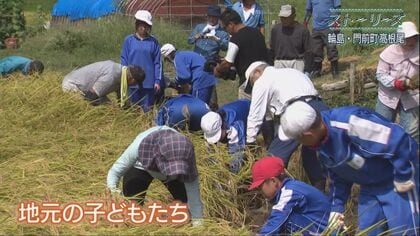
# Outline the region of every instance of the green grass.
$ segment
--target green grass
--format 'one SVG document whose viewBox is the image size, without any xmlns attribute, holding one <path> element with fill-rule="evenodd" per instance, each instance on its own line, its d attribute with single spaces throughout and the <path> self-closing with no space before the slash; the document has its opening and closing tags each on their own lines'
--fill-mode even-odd
<svg viewBox="0 0 420 236">
<path fill-rule="evenodd" d="M 132 18 L 116 16 L 104 18 L 95 22 L 89 22 L 85 24 L 77 24 L 58 26 L 38 34 L 23 42 L 22 46 L 17 50 L 0 50 L 0 57 L 18 54 L 43 61 L 47 69 L 57 71 L 68 72 L 75 68 L 98 61 L 111 59 L 119 63 L 121 49 L 124 38 L 133 32 L 133 28 L 134 22 Z M 153 32 L 162 44 L 176 41 L 175 46 L 179 48 L 184 48 L 188 47 L 186 40 L 187 32 L 179 31 L 177 25 L 170 26 L 162 22 L 156 21 L 154 27 Z"/>
<path fill-rule="evenodd" d="M 31 11 L 36 12 L 38 6 L 42 6 L 43 9 L 48 12 L 51 12 L 52 9 L 57 0 L 24 0 L 23 7 L 24 11 L 29 12 Z"/>
</svg>

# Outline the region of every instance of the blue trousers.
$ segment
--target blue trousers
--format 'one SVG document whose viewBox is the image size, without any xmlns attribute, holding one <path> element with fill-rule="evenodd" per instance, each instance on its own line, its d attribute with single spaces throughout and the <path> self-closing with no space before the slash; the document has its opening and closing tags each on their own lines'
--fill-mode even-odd
<svg viewBox="0 0 420 236">
<path fill-rule="evenodd" d="M 129 86 L 129 97 L 131 104 L 136 104 L 140 106 L 143 110 L 144 112 L 148 112 L 149 111 L 151 106 L 153 106 L 155 99 L 155 93 L 154 88 L 140 88 L 136 85 L 134 86 Z"/>
<path fill-rule="evenodd" d="M 312 185 L 313 185 L 322 191 L 324 191 L 325 183 L 325 176 L 322 168 L 318 158 L 316 152 L 302 145 L 301 156 L 302 160 L 304 169 L 307 174 Z M 299 143 L 297 140 L 293 140 L 281 141 L 276 134 L 268 149 L 268 153 L 274 156 L 281 157 L 286 167 L 287 167 L 290 158 L 294 151 L 299 147 Z M 315 110 L 320 111 L 327 110 L 328 106 L 320 99 L 315 99 L 308 102 Z"/>
<path fill-rule="evenodd" d="M 383 185 L 367 186 L 361 185 L 358 205 L 359 225 L 359 232 L 376 224 L 381 224 L 366 234 L 368 235 L 377 235 L 386 231 L 391 233 L 393 235 L 419 235 L 418 229 L 419 225 L 419 200 L 418 196 L 419 192 L 419 161 L 417 157 L 412 164 L 415 171 L 413 178 L 416 185 L 414 189 L 404 193 L 395 193 L 393 184 Z"/>
<path fill-rule="evenodd" d="M 415 229 L 419 227 L 419 205 L 418 193 L 416 189 L 405 193 L 398 193 L 394 191 L 392 186 L 382 190 L 374 190 L 361 186 L 358 209 L 359 219 L 359 232 L 376 224 L 379 224 L 366 234 L 369 235 L 378 235 L 388 230 L 393 235 L 416 235 L 416 231 Z"/>
<path fill-rule="evenodd" d="M 210 104 L 210 100 L 212 95 L 213 89 L 215 89 L 215 86 L 209 86 L 211 87 L 207 87 L 199 89 L 192 88 L 191 94 L 192 96 L 197 98 L 203 101 L 207 104 Z"/>
</svg>

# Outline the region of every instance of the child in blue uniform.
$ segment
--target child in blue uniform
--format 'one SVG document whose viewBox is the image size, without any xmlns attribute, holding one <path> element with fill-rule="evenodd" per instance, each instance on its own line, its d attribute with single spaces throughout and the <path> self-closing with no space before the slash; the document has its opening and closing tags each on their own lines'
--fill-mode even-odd
<svg viewBox="0 0 420 236">
<path fill-rule="evenodd" d="M 185 128 L 186 126 L 192 131 L 196 131 L 200 130 L 200 122 L 202 117 L 210 110 L 207 104 L 199 99 L 192 96 L 188 94 L 182 94 L 178 96 L 170 99 L 163 104 L 160 108 L 157 114 L 156 119 L 156 125 L 160 126 L 165 125 L 170 127 L 181 128 Z"/>
<path fill-rule="evenodd" d="M 418 146 L 415 140 L 398 125 L 387 120 L 377 113 L 364 108 L 353 106 L 337 108 L 319 113 L 305 102 L 297 101 L 288 106 L 281 117 L 281 126 L 279 130 L 279 138 L 285 140 L 289 138 L 298 139 L 303 145 L 311 147 L 317 151 L 322 165 L 328 170 L 331 181 L 330 190 L 332 205 L 330 220 L 335 225 L 341 225 L 344 220 L 345 205 L 350 194 L 353 183 L 360 184 L 359 207 L 359 230 L 361 231 L 381 222 L 383 222 L 367 233 L 371 235 L 377 235 L 386 231 L 394 235 L 415 235 L 419 220 L 418 183 Z"/>
<path fill-rule="evenodd" d="M 246 133 L 246 124 L 251 102 L 246 99 L 240 99 L 233 102 L 226 104 L 218 109 L 216 112 L 209 112 L 202 117 L 201 122 L 201 129 L 203 130 L 205 139 L 208 143 L 213 144 L 220 142 L 228 144 L 229 152 L 232 156 L 230 171 L 234 173 L 238 173 L 243 161 L 243 151 L 245 147 Z"/>
<path fill-rule="evenodd" d="M 282 159 L 278 157 L 264 157 L 253 164 L 252 173 L 253 182 L 249 188 L 250 190 L 259 187 L 266 198 L 274 202 L 271 213 L 267 221 L 258 234 L 267 235 L 290 235 L 294 233 L 301 235 L 320 235 L 326 229 L 330 212 L 330 204 L 328 198 L 319 190 L 311 186 L 300 181 L 288 178 L 284 171 L 284 165 Z"/>
<path fill-rule="evenodd" d="M 131 103 L 140 105 L 145 113 L 147 112 L 154 103 L 155 97 L 155 92 L 160 91 L 160 87 L 162 76 L 160 46 L 157 39 L 151 35 L 152 23 L 152 17 L 149 11 L 139 10 L 135 15 L 136 20 L 135 27 L 136 32 L 126 37 L 123 44 L 121 55 L 121 64 L 124 66 L 135 65 L 141 67 L 145 72 L 146 77 L 142 84 L 142 86 L 134 85 L 129 86 L 130 98 Z"/>
<path fill-rule="evenodd" d="M 192 51 L 177 51 L 173 45 L 169 44 L 164 44 L 161 49 L 161 53 L 164 58 L 174 64 L 174 66 L 176 73 L 176 83 L 181 86 L 183 91 L 190 94 L 206 103 L 211 107 L 216 107 L 218 106 L 212 103 L 217 101 L 211 101 L 212 95 L 215 91 L 216 79 L 213 75 L 205 71 L 204 70 L 205 58 L 198 54 Z"/>
</svg>

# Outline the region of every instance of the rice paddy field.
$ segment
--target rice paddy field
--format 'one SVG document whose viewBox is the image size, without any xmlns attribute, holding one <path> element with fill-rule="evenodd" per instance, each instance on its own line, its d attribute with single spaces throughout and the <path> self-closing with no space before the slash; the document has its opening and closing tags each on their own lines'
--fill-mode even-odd
<svg viewBox="0 0 420 236">
<path fill-rule="evenodd" d="M 1 149 L 0 164 L 0 234 L 54 234 L 145 234 L 212 234 L 216 233 L 231 234 L 246 234 L 250 228 L 244 225 L 247 216 L 244 210 L 246 203 L 245 196 L 239 197 L 238 188 L 248 177 L 248 166 L 238 175 L 231 175 L 224 166 L 225 150 L 220 150 L 215 154 L 220 161 L 216 164 L 209 164 L 207 152 L 202 135 L 186 133 L 194 143 L 199 168 L 202 198 L 205 206 L 206 224 L 200 227 L 192 228 L 187 225 L 179 227 L 145 225 L 133 227 L 125 226 L 111 226 L 102 220 L 95 226 L 84 223 L 77 225 L 66 224 L 54 225 L 28 225 L 17 223 L 18 215 L 18 204 L 23 201 L 49 201 L 63 203 L 103 200 L 122 200 L 117 195 L 106 196 L 106 175 L 112 164 L 138 133 L 152 126 L 154 111 L 146 114 L 133 110 L 121 111 L 117 105 L 93 107 L 75 95 L 61 93 L 61 76 L 53 72 L 48 72 L 37 78 L 29 78 L 21 76 L 14 76 L 0 82 L 1 101 L 0 142 Z M 150 186 L 147 199 L 169 203 L 170 194 L 159 181 Z"/>
<path fill-rule="evenodd" d="M 117 16 L 78 24 L 54 26 L 49 30 L 38 32 L 22 40 L 20 48 L 15 50 L 0 50 L 0 56 L 17 55 L 38 59 L 44 62 L 46 69 L 42 75 L 26 77 L 18 73 L 0 79 L 0 235 L 182 235 L 251 235 L 258 231 L 268 214 L 270 206 L 258 192 L 246 190 L 250 180 L 250 165 L 266 153 L 263 148 L 246 148 L 247 162 L 238 175 L 230 173 L 226 167 L 229 158 L 225 145 L 212 146 L 213 151 L 210 155 L 201 132 L 182 131 L 194 144 L 199 173 L 205 220 L 203 225 L 194 227 L 190 224 L 176 225 L 143 224 L 134 226 L 127 223 L 112 225 L 101 216 L 98 223 L 93 225 L 84 220 L 77 224 L 64 223 L 56 224 L 28 224 L 19 222 L 19 205 L 23 202 L 56 202 L 61 204 L 78 203 L 82 204 L 91 201 L 102 201 L 107 205 L 125 200 L 121 195 L 106 193 L 106 178 L 108 170 L 125 149 L 139 133 L 153 126 L 157 108 L 146 114 L 133 108 L 125 110 L 120 109 L 114 96 L 112 104 L 94 107 L 83 100 L 76 94 L 62 93 L 61 82 L 65 74 L 78 67 L 97 61 L 111 59 L 118 62 L 122 43 L 125 36 L 133 31 L 133 19 Z M 183 31 L 179 25 L 156 20 L 152 31 L 162 44 L 172 42 L 180 49 L 191 49 L 186 40 L 189 32 Z M 375 68 L 379 51 L 369 48 L 361 53 L 352 48 L 344 48 L 345 56 L 342 61 L 342 78 L 348 76 L 346 63 L 350 61 L 357 63 L 358 68 Z M 172 200 L 169 193 L 159 181 L 154 181 L 147 192 L 147 202 L 158 201 L 169 204 Z M 218 88 L 219 105 L 236 99 L 237 81 L 220 81 Z M 356 185 L 347 206 L 346 219 L 350 235 L 355 234 L 357 218 L 357 187 Z M 394 4 L 407 8 L 407 15 L 418 22 L 418 1 L 379 1 L 385 6 Z M 37 17 L 34 10 L 38 4 L 45 3 L 44 9 L 51 7 L 54 1 L 28 0 L 25 10 L 29 27 L 35 27 L 33 19 Z M 292 177 L 307 181 L 297 153 L 292 158 L 288 170 Z M 349 104 L 348 91 L 324 97 L 331 107 Z M 373 107 L 377 93 L 368 93 L 357 98 L 356 104 Z M 314 81 L 318 88 L 325 82 L 331 81 L 331 77 L 327 75 Z M 365 8 L 371 1 L 357 1 L 348 2 L 351 6 L 363 3 Z M 164 65 L 168 75 L 173 75 L 170 66 Z M 301 7 L 304 1 L 291 2 Z M 271 0 L 269 4 L 280 3 Z"/>
</svg>

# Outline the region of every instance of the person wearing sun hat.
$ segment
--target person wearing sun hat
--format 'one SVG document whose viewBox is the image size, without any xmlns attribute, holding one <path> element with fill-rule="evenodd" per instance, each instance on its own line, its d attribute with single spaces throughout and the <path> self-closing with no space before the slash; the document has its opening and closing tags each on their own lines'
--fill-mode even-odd
<svg viewBox="0 0 420 236">
<path fill-rule="evenodd" d="M 250 101 L 246 99 L 239 99 L 221 107 L 215 112 L 210 111 L 201 118 L 201 129 L 203 130 L 205 139 L 208 143 L 213 144 L 220 142 L 228 144 L 229 152 L 232 156 L 230 166 L 230 171 L 233 173 L 238 173 L 243 163 L 243 151 L 245 147 L 246 131 L 246 123 L 250 105 Z"/>
<path fill-rule="evenodd" d="M 330 211 L 330 203 L 327 197 L 319 190 L 305 183 L 288 177 L 284 170 L 284 164 L 281 158 L 271 156 L 264 157 L 254 163 L 252 167 L 252 183 L 248 190 L 259 188 L 264 196 L 274 204 L 268 220 L 258 233 L 261 235 L 289 235 L 296 233 L 306 235 L 320 235 L 327 228 Z"/>
<path fill-rule="evenodd" d="M 152 15 L 147 10 L 138 10 L 135 15 L 135 32 L 126 37 L 123 44 L 121 54 L 121 63 L 123 66 L 134 65 L 141 67 L 145 72 L 146 76 L 142 86 L 135 85 L 129 86 L 130 99 L 131 103 L 140 105 L 144 112 L 149 111 L 151 106 L 155 103 L 155 93 L 161 91 L 161 80 L 163 79 L 161 59 L 160 48 L 159 42 L 155 37 L 151 35 L 152 25 Z"/>
<path fill-rule="evenodd" d="M 107 178 L 107 187 L 111 192 L 120 193 L 121 191 L 118 187 L 119 179 L 123 177 L 122 193 L 127 197 L 132 197 L 143 206 L 146 194 L 153 179 L 159 179 L 167 188 L 175 200 L 187 203 L 191 216 L 193 225 L 198 225 L 202 223 L 203 211 L 200 192 L 198 172 L 196 164 L 196 159 L 193 144 L 185 135 L 167 126 L 155 126 L 140 133 L 115 162 L 109 170 Z"/>
<path fill-rule="evenodd" d="M 299 143 L 295 140 L 281 141 L 276 135 L 276 129 L 279 123 L 279 116 L 285 104 L 292 100 L 301 100 L 307 102 L 319 111 L 329 109 L 320 97 L 311 80 L 304 73 L 292 68 L 276 68 L 272 66 L 268 66 L 265 62 L 258 61 L 251 64 L 246 71 L 245 75 L 247 79 L 246 86 L 252 88 L 251 104 L 250 111 L 247 120 L 247 143 L 255 143 L 258 134 L 260 130 L 264 131 L 264 123 L 272 133 L 268 135 L 263 132 L 263 136 L 274 136 L 268 147 L 268 153 L 283 158 L 286 167 L 293 152 L 299 147 Z M 316 158 L 316 153 L 308 148 L 303 147 L 301 154 L 303 166 L 312 184 L 322 191 L 325 189 L 325 177 L 322 169 Z"/>
<path fill-rule="evenodd" d="M 306 103 L 299 100 L 287 106 L 281 117 L 281 125 L 278 132 L 280 140 L 297 139 L 300 143 L 317 151 L 320 162 L 328 172 L 330 179 L 330 194 L 332 207 L 330 217 L 331 222 L 338 221 L 344 222 L 345 205 L 351 192 L 352 184 L 360 184 L 360 191 L 358 203 L 359 223 L 359 232 L 376 225 L 369 231 L 368 235 L 378 235 L 385 232 L 395 235 L 415 235 L 419 225 L 419 174 L 418 144 L 402 127 L 386 119 L 377 113 L 362 107 L 352 106 L 336 108 L 319 113 Z"/>
<path fill-rule="evenodd" d="M 419 35 L 416 26 L 413 22 L 404 22 L 398 27 L 398 32 L 404 34 L 405 40 L 404 44 L 394 44 L 389 46 L 380 54 L 377 68 L 376 77 L 379 83 L 377 104 L 376 105 L 375 111 L 394 122 L 398 113 L 400 118 L 399 122 L 410 135 L 419 143 L 419 53 Z"/>
<path fill-rule="evenodd" d="M 219 23 L 219 19 L 221 15 L 221 8 L 216 5 L 209 5 L 207 12 L 207 23 L 198 24 L 193 30 L 187 40 L 189 44 L 194 44 L 194 48 L 193 51 L 201 55 L 207 60 L 211 59 L 215 60 L 219 59 L 219 50 L 227 51 L 229 40 L 229 34 L 223 30 Z"/>
</svg>

